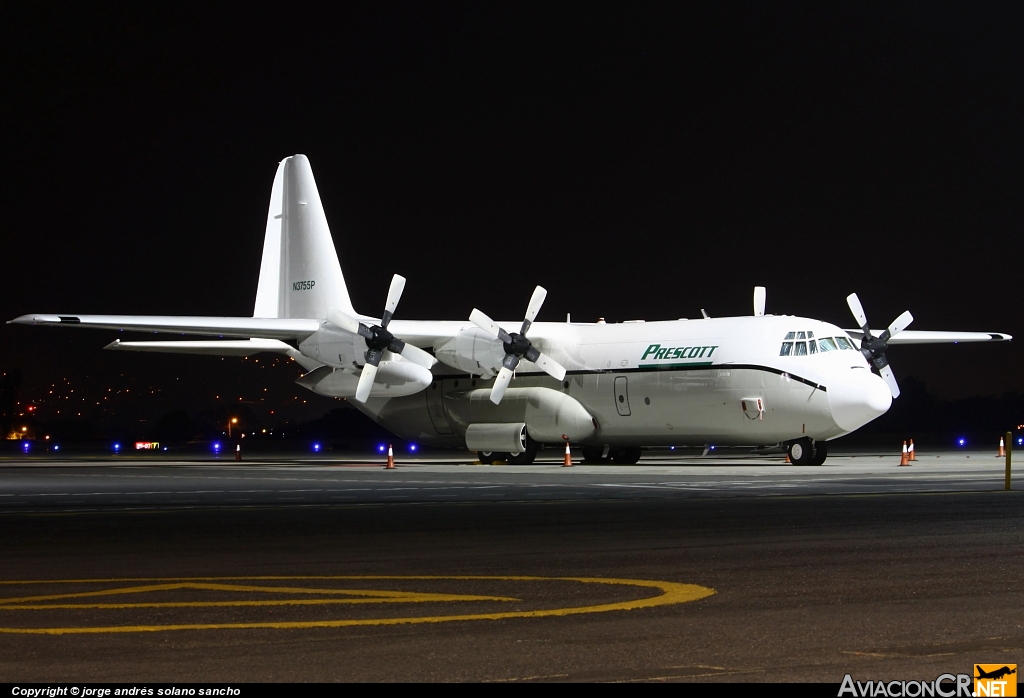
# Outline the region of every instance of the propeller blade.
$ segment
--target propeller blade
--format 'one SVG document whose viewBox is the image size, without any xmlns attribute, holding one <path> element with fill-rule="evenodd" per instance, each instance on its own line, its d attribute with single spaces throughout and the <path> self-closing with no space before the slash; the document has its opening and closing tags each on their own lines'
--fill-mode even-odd
<svg viewBox="0 0 1024 698">
<path fill-rule="evenodd" d="M 391 282 L 386 302 L 384 314 L 382 318 L 382 327 L 386 328 L 392 317 L 402 296 L 406 283 L 405 277 L 395 274 Z"/>
<path fill-rule="evenodd" d="M 766 288 L 762 286 L 756 286 L 754 290 L 753 300 L 754 316 L 764 316 L 766 303 Z"/>
<path fill-rule="evenodd" d="M 370 363 L 366 363 L 363 367 L 356 389 L 355 399 L 363 404 L 368 398 L 373 385 L 378 368 L 374 365 Z"/>
<path fill-rule="evenodd" d="M 530 326 L 535 320 L 546 298 L 547 292 L 543 287 L 537 286 L 534 291 L 528 306 L 524 322 L 521 330 L 521 334 L 526 334 Z"/>
<path fill-rule="evenodd" d="M 404 347 L 400 353 L 402 357 L 409 361 L 430 370 L 437 361 L 433 356 L 424 350 L 411 344 L 405 343 Z"/>
<path fill-rule="evenodd" d="M 503 366 L 495 380 L 491 392 L 490 399 L 492 403 L 496 405 L 500 403 L 511 379 L 513 374 L 512 370 Z"/>
<path fill-rule="evenodd" d="M 548 355 L 541 353 L 539 357 L 534 362 L 537 366 L 553 377 L 560 381 L 564 379 L 566 373 L 566 369 Z"/>
<path fill-rule="evenodd" d="M 905 311 L 895 320 L 891 323 L 887 330 L 890 338 L 905 330 L 913 321 L 913 317 L 909 311 Z"/>
<path fill-rule="evenodd" d="M 328 322 L 344 330 L 353 334 L 361 334 L 360 329 L 361 323 L 345 313 L 332 307 L 328 309 L 327 316 Z"/>
<path fill-rule="evenodd" d="M 889 366 L 885 364 L 878 372 L 887 384 L 894 399 L 900 396 L 900 390 L 895 378 Z"/>
<path fill-rule="evenodd" d="M 865 332 L 866 336 L 870 336 L 870 332 L 867 321 L 862 305 L 856 293 L 851 293 L 847 298 L 848 305 L 858 324 Z"/>
<path fill-rule="evenodd" d="M 488 333 L 504 342 L 511 342 L 511 337 L 499 326 L 484 313 L 474 308 L 469 317 L 470 321 Z"/>
</svg>

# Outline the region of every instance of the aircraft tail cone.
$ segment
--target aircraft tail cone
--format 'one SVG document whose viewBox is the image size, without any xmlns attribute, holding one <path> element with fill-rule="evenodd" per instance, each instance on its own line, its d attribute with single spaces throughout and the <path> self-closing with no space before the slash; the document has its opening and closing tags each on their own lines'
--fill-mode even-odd
<svg viewBox="0 0 1024 698">
<path fill-rule="evenodd" d="M 916 460 L 915 449 L 913 439 L 910 439 L 908 449 L 908 462 L 915 462 Z"/>
<path fill-rule="evenodd" d="M 903 440 L 902 449 L 902 453 L 901 457 L 900 466 L 909 466 L 909 458 L 907 442 Z"/>
<path fill-rule="evenodd" d="M 563 463 L 563 467 L 573 467 L 572 459 L 569 442 L 566 440 L 564 459 Z"/>
<path fill-rule="evenodd" d="M 240 448 L 240 444 L 236 446 L 235 456 L 234 461 L 239 462 L 242 460 Z"/>
<path fill-rule="evenodd" d="M 1005 458 L 1006 455 L 1004 438 L 1001 436 L 999 446 L 998 453 L 996 457 L 1001 458 Z"/>
<path fill-rule="evenodd" d="M 393 450 L 392 446 L 389 444 L 388 448 L 387 459 L 385 469 L 395 469 Z"/>
</svg>

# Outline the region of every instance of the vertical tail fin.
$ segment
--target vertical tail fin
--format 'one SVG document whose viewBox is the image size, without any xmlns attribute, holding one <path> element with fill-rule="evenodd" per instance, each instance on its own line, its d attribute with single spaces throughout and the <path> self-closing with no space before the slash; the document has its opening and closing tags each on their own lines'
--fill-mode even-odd
<svg viewBox="0 0 1024 698">
<path fill-rule="evenodd" d="M 329 307 L 335 307 L 351 315 L 355 314 L 309 162 L 305 155 L 295 155 L 280 162 L 273 184 L 254 313 L 254 317 L 324 319 Z"/>
</svg>

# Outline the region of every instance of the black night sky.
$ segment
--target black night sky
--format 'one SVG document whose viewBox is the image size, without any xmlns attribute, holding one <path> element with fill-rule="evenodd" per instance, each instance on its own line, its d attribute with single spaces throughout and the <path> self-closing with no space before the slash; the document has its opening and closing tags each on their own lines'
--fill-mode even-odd
<svg viewBox="0 0 1024 698">
<path fill-rule="evenodd" d="M 325 13 L 312 6 L 208 8 L 207 4 L 7 4 L 0 14 L 4 156 L 0 319 L 32 312 L 252 315 L 271 182 L 279 159 L 298 152 L 310 157 L 355 307 L 379 314 L 393 272 L 409 278 L 399 318 L 466 318 L 474 305 L 499 318 L 520 318 L 536 283 L 550 290 L 541 320 L 656 319 L 749 314 L 753 285 L 768 286 L 768 313 L 809 316 L 853 326 L 844 296 L 857 291 L 874 326 L 883 327 L 906 308 L 916 316 L 911 329 L 992 330 L 1017 336 L 1009 345 L 900 347 L 888 352 L 898 379 L 918 378 L 942 399 L 1024 392 L 1019 237 L 1024 229 L 1024 12 L 1020 5 L 961 3 L 691 3 L 610 10 L 605 5 L 377 4 Z M 101 422 L 121 389 L 120 415 L 153 419 L 172 407 L 201 412 L 230 399 L 264 416 L 273 408 L 292 418 L 314 418 L 338 404 L 292 385 L 297 367 L 231 359 L 102 353 L 114 333 L 0 326 L 0 370 L 22 371 L 21 400 L 43 400 L 56 389 L 72 412 Z"/>
</svg>

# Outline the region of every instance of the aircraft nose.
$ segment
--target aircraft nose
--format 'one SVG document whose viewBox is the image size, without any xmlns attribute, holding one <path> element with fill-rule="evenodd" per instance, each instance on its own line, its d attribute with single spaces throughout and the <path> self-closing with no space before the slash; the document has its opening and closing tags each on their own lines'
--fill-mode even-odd
<svg viewBox="0 0 1024 698">
<path fill-rule="evenodd" d="M 828 387 L 828 404 L 833 419 L 838 426 L 849 433 L 855 430 L 885 413 L 891 405 L 892 397 L 889 389 L 883 379 L 868 370 L 855 369 L 849 371 L 842 381 L 838 381 Z"/>
</svg>

